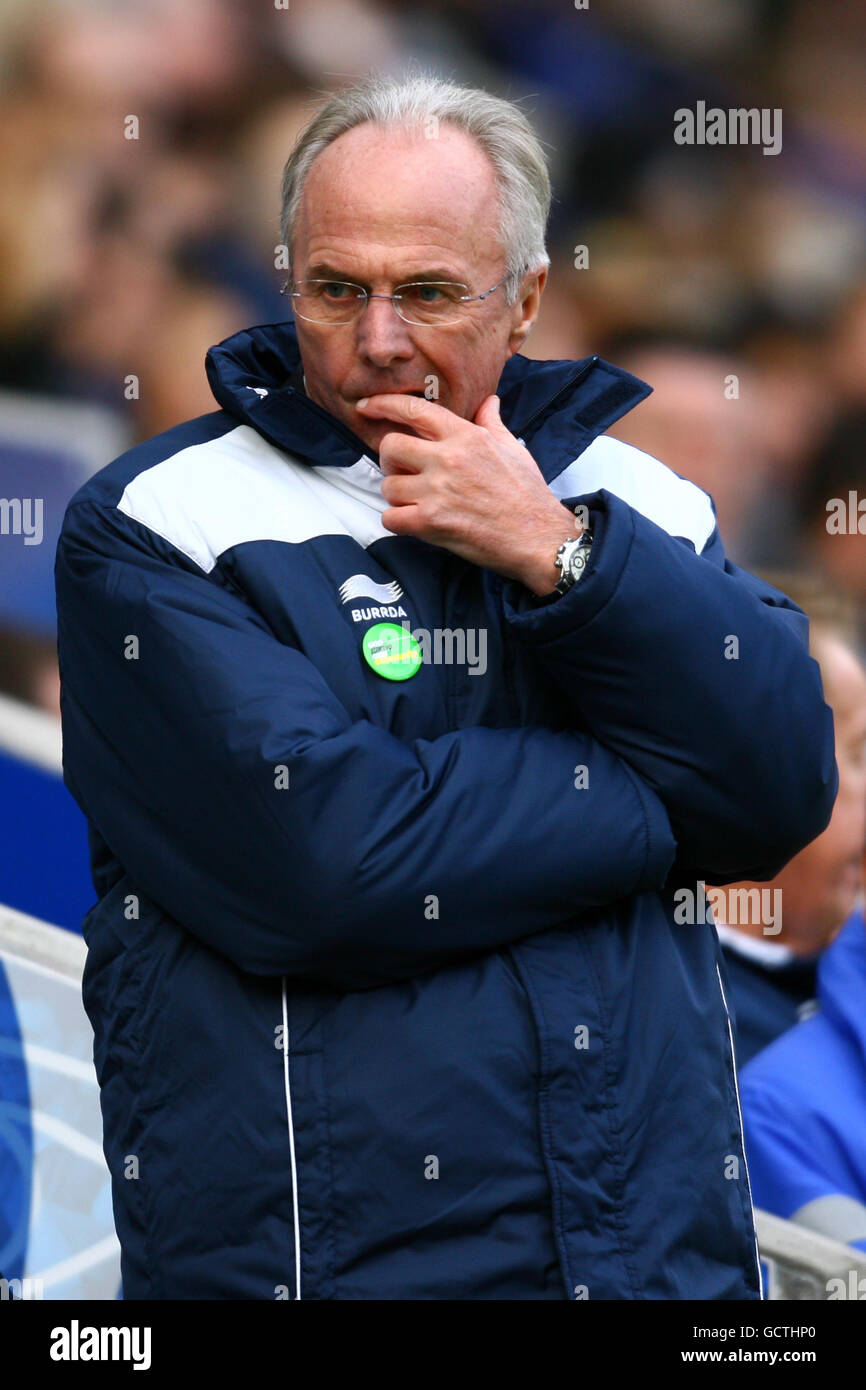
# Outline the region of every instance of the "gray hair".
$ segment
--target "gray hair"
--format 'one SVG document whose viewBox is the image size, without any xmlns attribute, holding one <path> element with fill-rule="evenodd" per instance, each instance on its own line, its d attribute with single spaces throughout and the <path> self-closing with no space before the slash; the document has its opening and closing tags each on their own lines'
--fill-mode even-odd
<svg viewBox="0 0 866 1390">
<path fill-rule="evenodd" d="M 463 87 L 421 72 L 404 76 L 374 74 L 330 97 L 301 133 L 285 165 L 282 182 L 281 241 L 290 251 L 304 184 L 316 157 L 342 134 L 366 122 L 401 128 L 422 127 L 436 129 L 441 121 L 469 134 L 493 164 L 499 190 L 501 240 L 506 256 L 505 302 L 516 303 L 523 274 L 549 266 L 544 237 L 552 197 L 545 153 L 527 118 L 515 104 L 479 89 Z"/>
</svg>

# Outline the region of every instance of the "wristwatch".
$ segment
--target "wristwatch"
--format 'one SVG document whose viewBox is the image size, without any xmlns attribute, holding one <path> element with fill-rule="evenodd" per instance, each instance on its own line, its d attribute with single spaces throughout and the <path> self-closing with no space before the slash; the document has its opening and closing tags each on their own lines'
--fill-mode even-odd
<svg viewBox="0 0 866 1390">
<path fill-rule="evenodd" d="M 593 539 L 593 534 L 589 529 L 585 529 L 579 538 L 568 538 L 557 550 L 554 564 L 561 572 L 561 576 L 551 593 L 564 594 L 583 576 L 590 557 Z"/>
</svg>

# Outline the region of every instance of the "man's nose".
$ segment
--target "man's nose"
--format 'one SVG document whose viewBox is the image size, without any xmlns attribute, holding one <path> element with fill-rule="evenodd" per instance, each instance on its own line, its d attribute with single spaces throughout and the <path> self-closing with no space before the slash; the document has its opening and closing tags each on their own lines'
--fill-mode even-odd
<svg viewBox="0 0 866 1390">
<path fill-rule="evenodd" d="M 356 333 L 358 352 L 376 366 L 386 366 L 396 359 L 409 359 L 414 353 L 415 349 L 410 336 L 409 326 L 397 313 L 390 298 L 377 296 L 369 299 L 358 320 Z"/>
</svg>

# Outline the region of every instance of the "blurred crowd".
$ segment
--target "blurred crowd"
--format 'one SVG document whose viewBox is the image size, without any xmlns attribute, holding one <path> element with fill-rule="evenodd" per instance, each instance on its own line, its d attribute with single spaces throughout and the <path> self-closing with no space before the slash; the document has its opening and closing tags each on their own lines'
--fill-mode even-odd
<svg viewBox="0 0 866 1390">
<path fill-rule="evenodd" d="M 600 353 L 650 381 L 655 392 L 617 431 L 711 491 L 730 555 L 751 567 L 816 568 L 859 600 L 866 596 L 866 551 L 859 534 L 828 534 L 826 503 L 855 489 L 866 496 L 863 443 L 866 438 L 866 7 L 863 0 L 836 0 L 831 13 L 802 0 L 613 0 L 581 10 L 565 1 L 417 0 L 410 6 L 375 0 L 139 0 L 135 5 L 109 0 L 3 0 L 0 15 L 0 383 L 7 394 L 99 406 L 133 442 L 214 407 L 202 366 L 207 348 L 241 327 L 286 316 L 276 268 L 279 175 L 292 141 L 318 97 L 370 69 L 401 69 L 411 60 L 524 102 L 550 150 L 555 189 L 550 235 L 553 271 L 528 354 L 546 359 Z M 767 156 L 754 146 L 682 146 L 673 141 L 673 111 L 697 103 L 782 109 L 782 152 Z M 26 626 L 8 603 L 0 612 L 0 689 L 56 709 L 51 623 Z M 21 568 L 37 560 L 19 546 Z"/>
</svg>

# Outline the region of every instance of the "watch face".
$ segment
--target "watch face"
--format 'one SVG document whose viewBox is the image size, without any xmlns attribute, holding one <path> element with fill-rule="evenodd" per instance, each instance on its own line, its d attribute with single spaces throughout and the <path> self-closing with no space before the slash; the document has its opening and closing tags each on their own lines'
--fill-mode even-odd
<svg viewBox="0 0 866 1390">
<path fill-rule="evenodd" d="M 588 554 L 587 550 L 583 549 L 574 553 L 571 558 L 570 563 L 570 570 L 575 580 L 581 577 L 587 564 Z"/>
</svg>

